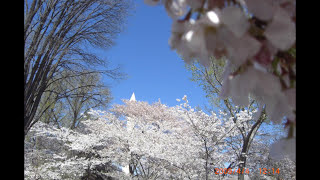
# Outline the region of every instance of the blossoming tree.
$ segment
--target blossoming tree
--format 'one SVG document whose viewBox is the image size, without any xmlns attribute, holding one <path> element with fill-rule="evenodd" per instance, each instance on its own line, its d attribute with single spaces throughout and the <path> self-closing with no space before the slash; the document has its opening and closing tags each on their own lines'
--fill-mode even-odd
<svg viewBox="0 0 320 180">
<path fill-rule="evenodd" d="M 86 177 L 89 178 L 101 178 L 114 177 L 121 178 L 125 177 L 118 166 L 125 161 L 125 153 L 120 153 L 126 150 L 126 145 L 122 140 L 118 138 L 117 133 L 121 134 L 118 122 L 110 123 L 113 119 L 108 120 L 99 118 L 82 121 L 78 127 L 74 130 L 63 127 L 57 128 L 39 121 L 30 129 L 30 133 L 26 136 L 25 147 L 25 179 L 78 179 Z M 92 113 L 98 114 L 99 110 Z"/>
<path fill-rule="evenodd" d="M 229 161 L 232 156 L 225 152 L 225 139 L 234 133 L 235 129 L 231 123 L 222 125 L 226 121 L 214 114 L 208 115 L 201 111 L 195 111 L 186 102 L 177 107 L 168 107 L 160 103 L 150 104 L 145 102 L 124 100 L 125 105 L 115 105 L 109 112 L 96 110 L 90 110 L 88 120 L 80 122 L 76 129 L 56 128 L 41 122 L 37 123 L 31 130 L 27 138 L 25 149 L 26 155 L 26 177 L 30 179 L 35 178 L 53 179 L 83 177 L 91 175 L 107 176 L 127 179 L 134 178 L 153 178 L 170 179 L 174 178 L 201 179 L 211 179 L 215 176 L 213 169 L 219 167 L 223 167 L 225 162 Z"/>
<path fill-rule="evenodd" d="M 58 128 L 39 122 L 30 130 L 25 146 L 25 169 L 26 179 L 63 179 L 86 178 L 106 178 L 111 177 L 121 179 L 203 179 L 236 179 L 237 175 L 215 173 L 215 169 L 225 168 L 226 164 L 232 162 L 236 164 L 240 162 L 237 152 L 241 152 L 241 147 L 229 146 L 238 142 L 231 140 L 241 136 L 237 123 L 228 120 L 229 117 L 222 113 L 218 115 L 214 113 L 208 114 L 190 107 L 186 95 L 182 98 L 184 102 L 177 106 L 169 107 L 159 102 L 153 104 L 132 100 L 124 100 L 124 105 L 114 105 L 110 111 L 91 110 L 84 121 L 80 122 L 76 129 Z M 237 116 L 240 124 L 247 124 L 249 129 L 248 120 L 252 119 L 252 114 L 245 112 L 240 112 Z M 252 156 L 249 162 L 260 159 Z M 254 147 L 260 147 L 255 145 L 259 143 L 254 141 Z"/>
<path fill-rule="evenodd" d="M 196 111 L 185 103 L 175 107 L 168 107 L 160 103 L 150 104 L 145 102 L 129 101 L 124 101 L 125 105 L 116 105 L 111 111 L 118 116 L 123 116 L 127 117 L 127 126 L 129 147 L 131 154 L 142 156 L 152 157 L 169 163 L 165 167 L 170 170 L 175 169 L 175 173 L 180 175 L 175 177 L 183 177 L 191 179 L 207 179 L 214 176 L 213 171 L 213 167 L 223 167 L 229 156 L 222 152 L 225 145 L 224 140 L 236 129 L 230 126 L 233 124 L 226 124 L 222 125 L 223 121 L 215 114 L 208 115 L 201 111 Z M 172 173 L 165 175 L 163 172 L 162 177 L 173 177 Z M 162 171 L 157 169 L 158 176 Z M 139 170 L 135 173 L 142 172 L 142 170 Z M 139 163 L 141 169 L 143 165 Z M 132 172 L 135 176 L 133 169 Z"/>
</svg>

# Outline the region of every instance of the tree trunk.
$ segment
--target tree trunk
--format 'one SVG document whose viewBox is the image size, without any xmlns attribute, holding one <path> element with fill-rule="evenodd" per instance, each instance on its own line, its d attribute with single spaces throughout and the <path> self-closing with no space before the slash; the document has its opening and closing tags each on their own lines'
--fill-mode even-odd
<svg viewBox="0 0 320 180">
<path fill-rule="evenodd" d="M 242 152 L 240 156 L 240 161 L 239 166 L 240 172 L 238 178 L 238 180 L 244 180 L 244 177 L 246 169 L 245 170 L 246 164 L 246 153 L 244 153 Z M 244 149 L 243 150 L 244 152 Z"/>
<path fill-rule="evenodd" d="M 244 180 L 245 171 L 247 155 L 248 152 L 252 141 L 254 137 L 255 136 L 257 131 L 265 119 L 265 108 L 263 108 L 260 114 L 260 116 L 258 120 L 256 122 L 251 128 L 251 129 L 247 135 L 244 139 L 242 150 L 239 159 L 239 168 L 241 173 L 239 173 L 238 178 L 238 180 Z"/>
</svg>

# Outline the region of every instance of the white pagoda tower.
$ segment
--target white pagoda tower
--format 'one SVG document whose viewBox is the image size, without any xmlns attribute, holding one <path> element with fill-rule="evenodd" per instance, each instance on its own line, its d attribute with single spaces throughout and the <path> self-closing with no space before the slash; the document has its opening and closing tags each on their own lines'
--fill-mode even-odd
<svg viewBox="0 0 320 180">
<path fill-rule="evenodd" d="M 131 98 L 130 97 L 130 101 L 136 101 L 135 95 L 133 91 Z"/>
</svg>

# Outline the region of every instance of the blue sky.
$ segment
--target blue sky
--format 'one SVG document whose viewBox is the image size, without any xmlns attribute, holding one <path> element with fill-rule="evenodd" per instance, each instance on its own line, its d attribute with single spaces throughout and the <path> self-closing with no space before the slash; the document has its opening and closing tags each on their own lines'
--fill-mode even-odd
<svg viewBox="0 0 320 180">
<path fill-rule="evenodd" d="M 183 61 L 176 52 L 171 50 L 168 43 L 172 21 L 166 12 L 163 6 L 157 6 L 153 7 L 145 5 L 142 0 L 135 0 L 135 10 L 128 19 L 125 31 L 121 33 L 116 41 L 116 45 L 106 52 L 106 56 L 113 66 L 120 64 L 123 72 L 127 73 L 129 79 L 111 83 L 111 89 L 114 99 L 112 103 L 122 104 L 121 99 L 129 99 L 134 91 L 137 100 L 142 101 L 146 101 L 150 103 L 155 102 L 160 98 L 162 103 L 173 106 L 178 104 L 176 98 L 181 98 L 187 94 L 189 102 L 192 107 L 201 106 L 206 102 L 203 91 L 196 83 L 189 80 L 191 73 L 186 70 Z"/>
</svg>

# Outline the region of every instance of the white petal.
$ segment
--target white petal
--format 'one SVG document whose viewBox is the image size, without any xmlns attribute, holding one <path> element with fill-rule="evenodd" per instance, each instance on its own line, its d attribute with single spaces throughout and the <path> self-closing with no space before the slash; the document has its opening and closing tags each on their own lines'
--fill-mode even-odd
<svg viewBox="0 0 320 180">
<path fill-rule="evenodd" d="M 187 4 L 192 8 L 194 9 L 198 9 L 201 8 L 202 4 L 204 0 L 186 0 Z"/>
<path fill-rule="evenodd" d="M 187 42 L 190 42 L 192 39 L 194 32 L 195 31 L 191 30 L 189 31 L 185 34 L 185 38 Z"/>
<path fill-rule="evenodd" d="M 257 85 L 255 90 L 255 94 L 262 96 L 274 96 L 280 92 L 281 92 L 281 87 L 280 80 L 275 76 L 269 73 L 265 73 L 261 71 L 255 69 L 254 71 L 256 71 L 255 76 L 258 80 L 259 78 L 259 82 Z"/>
<path fill-rule="evenodd" d="M 267 21 L 272 19 L 275 9 L 275 8 L 272 4 L 272 0 L 245 0 L 247 6 L 250 13 L 251 13 L 259 19 Z"/>
<path fill-rule="evenodd" d="M 177 21 L 173 21 L 171 28 L 171 32 L 174 33 L 182 33 L 186 31 L 186 22 Z"/>
<path fill-rule="evenodd" d="M 206 13 L 206 16 L 210 21 L 211 22 L 214 24 L 219 24 L 220 22 L 220 20 L 217 14 L 215 13 L 217 12 L 211 11 L 210 11 Z"/>
<path fill-rule="evenodd" d="M 295 43 L 296 39 L 296 28 L 290 17 L 282 8 L 278 8 L 271 23 L 272 24 L 269 24 L 265 32 L 265 35 L 270 42 L 277 48 L 281 50 L 286 50 L 288 49 Z"/>
<path fill-rule="evenodd" d="M 261 43 L 247 34 L 240 38 L 236 38 L 232 41 L 227 43 L 231 43 L 228 45 L 227 46 L 226 44 L 229 55 L 230 60 L 232 60 L 232 62 L 238 65 L 240 65 L 244 63 L 247 59 L 252 57 L 257 54 L 261 46 Z"/>
<path fill-rule="evenodd" d="M 210 61 L 210 58 L 208 54 L 204 52 L 204 53 L 201 54 L 198 58 L 199 61 L 201 65 L 205 67 L 209 67 L 211 59 Z"/>
<path fill-rule="evenodd" d="M 208 51 L 212 52 L 213 55 L 214 50 L 217 46 L 219 42 L 218 41 L 217 35 L 216 35 L 215 31 L 207 30 L 206 34 L 205 34 L 206 36 L 205 41 L 206 47 Z"/>
<path fill-rule="evenodd" d="M 280 124 L 285 116 L 289 114 L 290 115 L 291 115 L 289 106 L 288 105 L 285 100 L 284 96 L 278 95 L 274 95 L 276 96 L 267 96 L 264 101 L 266 105 L 266 113 L 271 121 L 276 124 Z"/>
<path fill-rule="evenodd" d="M 265 73 L 259 70 L 254 69 L 256 72 L 255 78 L 257 79 L 257 83 L 252 93 L 261 103 L 266 104 L 266 111 L 268 116 L 271 121 L 277 124 L 281 123 L 284 116 L 291 112 L 287 102 L 284 94 L 281 89 L 281 85 L 279 79 L 273 75 L 269 73 Z"/>
<path fill-rule="evenodd" d="M 176 19 L 185 14 L 187 10 L 187 5 L 185 1 L 186 0 L 166 0 L 165 3 L 165 7 L 168 14 L 171 18 Z"/>
<path fill-rule="evenodd" d="M 244 78 L 239 75 L 235 77 L 230 83 L 231 88 L 230 93 L 233 101 L 235 105 L 242 106 L 247 106 L 249 102 L 248 97 L 250 89 L 251 88 L 246 85 L 248 84 L 242 84 L 244 79 Z M 248 82 L 246 79 L 245 82 Z"/>
<path fill-rule="evenodd" d="M 267 73 L 267 71 L 266 67 L 265 67 L 260 64 L 256 62 L 254 62 L 254 68 L 262 72 Z"/>
<path fill-rule="evenodd" d="M 178 48 L 181 42 L 181 36 L 180 36 L 177 34 L 173 33 L 169 39 L 168 43 L 171 49 L 173 50 Z"/>
<path fill-rule="evenodd" d="M 270 157 L 274 159 L 282 159 L 286 157 L 286 156 L 290 158 L 291 160 L 295 161 L 296 157 L 296 140 L 295 138 L 292 138 L 288 139 L 282 139 L 275 143 L 271 145 L 270 150 Z"/>
<path fill-rule="evenodd" d="M 280 0 L 278 3 L 283 5 L 281 7 L 292 17 L 296 15 L 296 0 Z"/>
<path fill-rule="evenodd" d="M 266 113 L 268 116 L 268 117 L 273 123 L 278 124 L 282 123 L 283 118 L 286 117 L 290 119 L 294 119 L 295 117 L 294 113 L 293 112 L 294 109 L 288 104 L 286 97 L 282 92 L 277 93 L 279 94 L 275 94 L 271 96 L 265 96 L 262 98 L 263 100 L 262 102 L 266 104 Z"/>
<path fill-rule="evenodd" d="M 296 111 L 296 89 L 294 88 L 290 89 L 289 89 L 283 92 L 286 98 L 286 104 L 288 107 L 288 112 L 286 113 L 286 117 L 291 120 L 293 120 L 297 117 L 296 116 L 294 112 L 295 109 Z"/>
<path fill-rule="evenodd" d="M 205 15 L 200 17 L 201 18 L 196 21 L 199 22 L 199 23 L 207 26 L 211 26 L 216 27 L 220 26 L 221 22 L 221 18 L 220 20 L 221 14 L 221 10 L 216 8 L 212 10 L 206 12 Z"/>
<path fill-rule="evenodd" d="M 249 103 L 248 95 L 250 94 L 257 85 L 257 83 L 260 83 L 258 78 L 257 77 L 257 71 L 252 68 L 249 68 L 249 69 L 241 74 L 237 75 L 235 78 L 234 77 L 230 83 L 231 88 L 230 93 L 235 104 L 241 106 L 247 106 Z"/>
<path fill-rule="evenodd" d="M 284 91 L 285 97 L 286 95 L 288 105 L 290 105 L 294 110 L 296 107 L 296 89 L 294 88 L 290 88 L 292 89 L 287 89 L 289 90 Z"/>
<path fill-rule="evenodd" d="M 184 52 L 184 54 L 187 54 L 192 57 L 195 58 L 199 59 L 200 63 L 204 65 L 208 65 L 209 64 L 209 60 L 208 53 L 205 42 L 204 32 L 203 31 L 203 27 L 198 25 L 194 25 L 194 28 L 183 35 L 182 39 L 184 42 L 186 47 L 185 51 L 187 50 L 188 52 Z"/>
<path fill-rule="evenodd" d="M 248 30 L 249 26 L 247 19 L 241 9 L 233 6 L 232 6 L 224 9 L 223 9 L 221 17 L 221 22 L 225 24 L 228 28 L 231 31 L 239 38 Z"/>
</svg>

